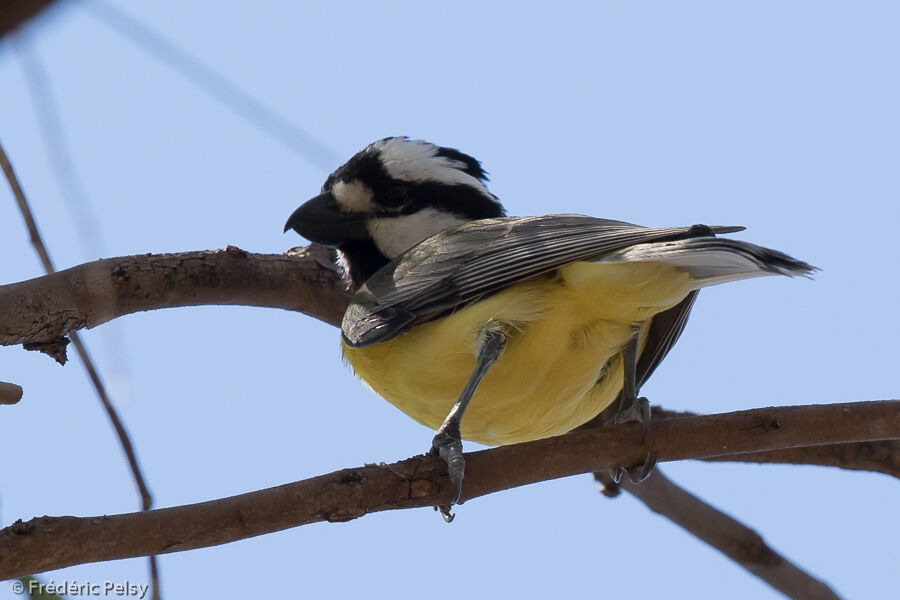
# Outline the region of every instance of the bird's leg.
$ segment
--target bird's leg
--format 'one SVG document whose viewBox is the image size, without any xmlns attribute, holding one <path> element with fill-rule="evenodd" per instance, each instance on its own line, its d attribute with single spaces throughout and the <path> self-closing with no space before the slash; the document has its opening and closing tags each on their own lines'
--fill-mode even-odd
<svg viewBox="0 0 900 600">
<path fill-rule="evenodd" d="M 623 349 L 623 387 L 619 397 L 620 402 L 617 412 L 611 422 L 615 424 L 635 422 L 641 424 L 641 444 L 645 443 L 649 429 L 651 417 L 649 401 L 643 397 L 637 397 L 637 375 L 638 331 L 633 336 Z M 627 473 L 632 483 L 639 483 L 645 480 L 652 472 L 657 461 L 656 454 L 650 453 L 641 464 L 629 467 L 618 467 L 614 470 L 610 469 L 610 474 L 616 484 L 620 481 L 623 473 Z"/>
<path fill-rule="evenodd" d="M 623 423 L 636 422 L 641 424 L 641 444 L 645 442 L 649 428 L 651 416 L 649 402 L 645 397 L 637 397 L 637 370 L 638 334 L 637 331 L 622 350 L 623 362 L 623 387 L 620 396 L 620 404 L 617 412 L 613 419 L 613 423 L 618 424 Z"/>
<path fill-rule="evenodd" d="M 501 355 L 505 346 L 506 336 L 500 329 L 490 329 L 485 332 L 477 354 L 475 367 L 459 398 L 446 417 L 434 436 L 430 452 L 440 456 L 447 462 L 449 477 L 456 487 L 456 496 L 449 506 L 438 507 L 448 523 L 453 517 L 449 511 L 450 506 L 457 503 L 460 497 L 465 464 L 462 454 L 462 446 L 460 428 L 461 419 L 478 385 L 490 367 Z"/>
</svg>

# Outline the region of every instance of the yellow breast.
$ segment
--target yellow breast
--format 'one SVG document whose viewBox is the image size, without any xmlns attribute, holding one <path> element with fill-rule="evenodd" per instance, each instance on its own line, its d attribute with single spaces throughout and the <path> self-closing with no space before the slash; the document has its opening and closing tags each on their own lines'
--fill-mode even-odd
<svg viewBox="0 0 900 600">
<path fill-rule="evenodd" d="M 515 443 L 565 433 L 593 418 L 614 400 L 623 384 L 621 350 L 634 334 L 635 327 L 644 332 L 652 316 L 677 304 L 691 291 L 689 275 L 666 265 L 649 263 L 613 264 L 575 263 L 546 276 L 534 277 L 443 318 L 418 326 L 390 341 L 361 348 L 343 347 L 344 356 L 356 372 L 375 392 L 427 427 L 436 430 L 456 401 L 474 367 L 476 338 L 487 322 L 501 322 L 507 335 L 506 349 L 481 382 L 462 420 L 462 438 L 490 445 Z"/>
</svg>

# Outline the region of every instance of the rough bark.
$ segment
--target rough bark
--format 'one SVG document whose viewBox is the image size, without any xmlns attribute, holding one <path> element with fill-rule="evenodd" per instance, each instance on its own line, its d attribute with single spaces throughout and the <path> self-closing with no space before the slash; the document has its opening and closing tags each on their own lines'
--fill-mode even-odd
<svg viewBox="0 0 900 600">
<path fill-rule="evenodd" d="M 808 574 L 769 546 L 759 534 L 728 515 L 697 498 L 664 476 L 658 469 L 643 483 L 637 485 L 625 480 L 619 485 L 640 500 L 653 511 L 671 520 L 693 535 L 715 548 L 770 585 L 791 598 L 801 598 L 805 600 L 839 600 L 839 596 L 826 584 Z M 605 486 L 610 484 L 605 473 L 598 473 L 594 476 Z"/>
<path fill-rule="evenodd" d="M 0 382 L 0 404 L 15 404 L 20 400 L 23 394 L 23 391 L 21 387 L 15 384 L 4 382 Z"/>
<path fill-rule="evenodd" d="M 882 440 L 880 441 L 837 444 L 833 444 L 776 451 L 758 452 L 722 457 L 711 457 L 702 460 L 714 462 L 745 462 L 760 463 L 801 464 L 842 468 L 848 470 L 873 471 L 900 478 L 900 440 Z"/>
<path fill-rule="evenodd" d="M 40 517 L 25 523 L 18 521 L 0 532 L 0 579 L 90 562 L 181 551 L 211 546 L 318 521 L 345 521 L 383 510 L 429 506 L 447 503 L 453 492 L 443 462 L 433 457 L 415 457 L 398 463 L 349 469 L 291 484 L 204 503 L 112 516 L 87 517 Z M 766 408 L 726 414 L 661 420 L 652 425 L 646 444 L 639 444 L 636 424 L 573 432 L 568 435 L 467 454 L 467 474 L 463 490 L 463 500 L 535 482 L 602 470 L 622 464 L 636 464 L 653 451 L 664 461 L 776 450 L 835 442 L 841 443 L 900 438 L 900 400 L 827 405 Z"/>
<path fill-rule="evenodd" d="M 222 250 L 131 256 L 99 260 L 26 281 L 0 286 L 0 345 L 24 344 L 43 345 L 58 343 L 70 333 L 83 328 L 91 328 L 127 314 L 162 308 L 216 304 L 260 306 L 298 311 L 332 324 L 338 324 L 349 299 L 344 282 L 336 270 L 331 251 L 320 246 L 312 246 L 281 255 L 254 254 L 229 246 Z"/>
</svg>

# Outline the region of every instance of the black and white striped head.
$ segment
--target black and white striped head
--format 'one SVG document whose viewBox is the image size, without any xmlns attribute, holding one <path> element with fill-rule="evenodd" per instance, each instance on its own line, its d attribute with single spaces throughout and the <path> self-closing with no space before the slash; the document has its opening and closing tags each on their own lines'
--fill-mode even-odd
<svg viewBox="0 0 900 600">
<path fill-rule="evenodd" d="M 320 194 L 299 207 L 288 219 L 284 230 L 293 229 L 310 241 L 335 247 L 344 255 L 354 284 L 358 286 L 382 266 L 406 250 L 443 229 L 474 220 L 504 216 L 505 212 L 498 200 L 486 187 L 487 175 L 477 160 L 457 150 L 403 137 L 391 137 L 377 141 L 356 154 L 327 178 Z"/>
</svg>

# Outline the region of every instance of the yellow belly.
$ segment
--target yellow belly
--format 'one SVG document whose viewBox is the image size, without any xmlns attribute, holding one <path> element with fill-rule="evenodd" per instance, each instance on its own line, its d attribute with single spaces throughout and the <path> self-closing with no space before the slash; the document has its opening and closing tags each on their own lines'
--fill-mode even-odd
<svg viewBox="0 0 900 600">
<path fill-rule="evenodd" d="M 344 356 L 356 372 L 375 392 L 427 427 L 437 429 L 457 399 L 475 365 L 476 337 L 489 321 L 501 322 L 508 337 L 504 352 L 484 376 L 462 420 L 462 438 L 490 445 L 508 444 L 562 434 L 592 419 L 615 399 L 623 383 L 621 350 L 634 334 L 635 326 L 644 334 L 651 317 L 679 303 L 692 290 L 692 279 L 685 273 L 665 264 L 647 263 L 600 264 L 574 263 L 558 270 L 554 275 L 532 278 L 445 317 L 417 327 L 388 342 L 360 348 L 343 347 Z M 638 346 L 644 348 L 642 334 Z"/>
</svg>

